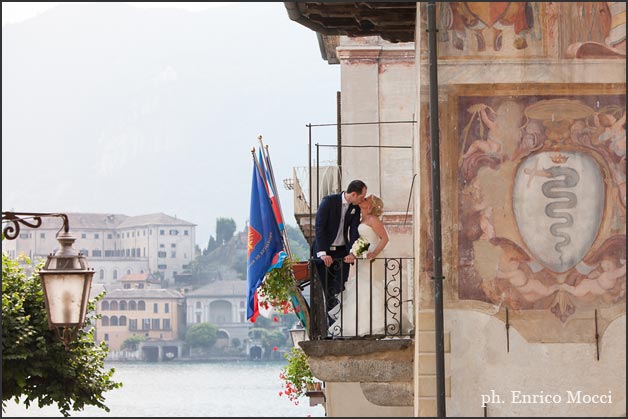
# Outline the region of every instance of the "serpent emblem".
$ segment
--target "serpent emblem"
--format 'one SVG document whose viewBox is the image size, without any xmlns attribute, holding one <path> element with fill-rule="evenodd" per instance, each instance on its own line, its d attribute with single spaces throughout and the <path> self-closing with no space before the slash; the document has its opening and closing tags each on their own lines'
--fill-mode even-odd
<svg viewBox="0 0 628 419">
<path fill-rule="evenodd" d="M 555 222 L 550 227 L 550 231 L 551 235 L 560 239 L 554 246 L 555 250 L 560 254 L 559 259 L 563 266 L 563 248 L 571 243 L 571 236 L 563 230 L 573 226 L 573 217 L 569 212 L 565 211 L 576 207 L 577 203 L 577 195 L 563 189 L 575 187 L 579 183 L 580 177 L 577 171 L 568 167 L 554 166 L 544 170 L 550 175 L 551 180 L 543 183 L 542 188 L 543 195 L 556 201 L 551 202 L 545 206 L 545 214 L 550 218 L 564 220 L 561 222 Z M 564 177 L 561 179 L 554 179 L 559 177 Z"/>
</svg>

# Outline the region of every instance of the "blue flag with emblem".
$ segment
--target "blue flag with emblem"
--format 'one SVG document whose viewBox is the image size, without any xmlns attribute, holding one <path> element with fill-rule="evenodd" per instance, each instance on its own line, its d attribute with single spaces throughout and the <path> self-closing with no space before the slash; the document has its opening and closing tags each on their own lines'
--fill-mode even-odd
<svg viewBox="0 0 628 419">
<path fill-rule="evenodd" d="M 250 211 L 248 235 L 247 270 L 247 318 L 254 323 L 259 313 L 257 291 L 266 273 L 277 267 L 281 267 L 286 256 L 283 246 L 282 237 L 278 227 L 263 176 L 257 163 L 254 162 L 251 192 Z"/>
</svg>

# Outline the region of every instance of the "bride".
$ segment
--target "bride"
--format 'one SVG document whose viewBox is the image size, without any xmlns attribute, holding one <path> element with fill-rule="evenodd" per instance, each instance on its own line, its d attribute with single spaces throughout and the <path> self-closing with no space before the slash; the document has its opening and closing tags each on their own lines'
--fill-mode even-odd
<svg viewBox="0 0 628 419">
<path fill-rule="evenodd" d="M 347 282 L 345 289 L 339 297 L 340 303 L 329 311 L 329 315 L 335 320 L 328 329 L 331 336 L 357 336 L 372 335 L 395 334 L 399 333 L 399 319 L 398 312 L 391 311 L 391 307 L 386 307 L 385 272 L 385 261 L 386 255 L 383 251 L 389 241 L 389 237 L 380 217 L 383 211 L 383 202 L 377 195 L 370 195 L 360 203 L 362 218 L 358 231 L 361 237 L 367 240 L 370 244 L 365 259 L 358 257 L 350 272 L 350 278 Z M 404 329 L 410 326 L 407 316 L 403 316 Z"/>
</svg>

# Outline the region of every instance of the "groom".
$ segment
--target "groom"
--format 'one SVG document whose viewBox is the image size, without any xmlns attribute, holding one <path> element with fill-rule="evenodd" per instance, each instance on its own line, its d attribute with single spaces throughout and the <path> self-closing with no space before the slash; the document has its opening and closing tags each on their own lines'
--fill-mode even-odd
<svg viewBox="0 0 628 419">
<path fill-rule="evenodd" d="M 346 191 L 340 193 L 325 196 L 320 202 L 315 221 L 315 239 L 313 245 L 313 253 L 315 257 L 318 275 L 325 289 L 325 298 L 327 306 L 327 312 L 339 303 L 337 295 L 344 289 L 344 285 L 348 278 L 349 266 L 355 259 L 350 252 L 352 244 L 358 237 L 358 227 L 360 223 L 360 209 L 358 205 L 363 201 L 367 192 L 367 185 L 362 180 L 353 180 L 348 186 Z"/>
</svg>

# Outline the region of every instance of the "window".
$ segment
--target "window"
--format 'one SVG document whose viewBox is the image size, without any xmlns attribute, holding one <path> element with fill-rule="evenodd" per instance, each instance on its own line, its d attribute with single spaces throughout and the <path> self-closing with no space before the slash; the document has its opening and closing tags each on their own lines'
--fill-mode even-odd
<svg viewBox="0 0 628 419">
<path fill-rule="evenodd" d="M 127 310 L 127 302 L 123 300 L 124 301 L 120 301 L 119 308 L 122 311 Z"/>
<path fill-rule="evenodd" d="M 165 248 L 165 243 L 164 245 L 163 243 L 158 246 L 161 248 Z"/>
<path fill-rule="evenodd" d="M 164 306 L 164 311 L 165 313 L 169 313 L 169 303 L 165 303 Z"/>
<path fill-rule="evenodd" d="M 95 257 L 101 257 L 102 255 L 102 251 L 100 250 L 93 250 L 92 252 L 92 256 Z"/>
<path fill-rule="evenodd" d="M 142 330 L 150 330 L 150 319 L 142 319 Z"/>
<path fill-rule="evenodd" d="M 87 237 L 86 233 L 81 233 L 81 237 L 82 239 L 86 239 Z"/>
<path fill-rule="evenodd" d="M 99 233 L 94 233 L 94 239 L 99 239 Z"/>
<path fill-rule="evenodd" d="M 41 239 L 45 239 L 45 233 L 40 233 L 40 237 Z"/>
<path fill-rule="evenodd" d="M 172 235 L 178 235 L 179 233 L 180 232 L 176 229 L 171 229 L 170 231 L 169 229 L 169 234 Z"/>
<path fill-rule="evenodd" d="M 118 275 L 117 273 L 117 269 L 114 269 L 113 272 L 113 279 L 116 280 Z"/>
<path fill-rule="evenodd" d="M 201 302 L 196 302 L 196 309 L 200 309 L 201 307 Z"/>
<path fill-rule="evenodd" d="M 176 248 L 176 243 L 172 243 L 171 246 L 171 248 Z"/>
<path fill-rule="evenodd" d="M 129 319 L 129 330 L 134 331 L 138 330 L 137 329 L 137 319 Z"/>
<path fill-rule="evenodd" d="M 159 251 L 158 253 L 158 257 L 161 258 L 166 258 L 167 254 L 167 252 L 163 251 Z"/>
<path fill-rule="evenodd" d="M 105 333 L 104 336 L 104 341 L 109 341 L 109 334 Z"/>
<path fill-rule="evenodd" d="M 160 328 L 160 319 L 152 319 L 151 329 L 155 330 L 159 330 Z"/>
<path fill-rule="evenodd" d="M 170 330 L 171 328 L 170 319 L 164 319 L 162 320 L 163 330 Z"/>
<path fill-rule="evenodd" d="M 126 274 L 129 275 L 131 274 L 131 270 L 129 269 L 127 269 Z"/>
<path fill-rule="evenodd" d="M 189 234 L 188 230 L 184 230 L 184 235 L 187 235 L 185 236 L 189 235 Z"/>
<path fill-rule="evenodd" d="M 158 313 L 158 303 L 154 303 L 153 311 L 154 313 Z"/>
<path fill-rule="evenodd" d="M 138 311 L 145 311 L 146 309 L 146 305 L 144 301 L 139 301 L 137 307 Z"/>
<path fill-rule="evenodd" d="M 128 310 L 130 310 L 135 311 L 137 308 L 136 302 L 134 301 L 129 301 L 128 306 Z"/>
<path fill-rule="evenodd" d="M 130 237 L 130 233 L 128 231 L 126 234 L 127 239 L 128 238 Z"/>
<path fill-rule="evenodd" d="M 201 323 L 201 313 L 196 313 L 196 323 Z"/>
<path fill-rule="evenodd" d="M 126 282 L 123 286 L 124 289 L 130 289 L 131 287 L 131 285 L 127 283 Z"/>
<path fill-rule="evenodd" d="M 100 269 L 99 272 L 99 277 L 102 281 L 104 278 L 104 269 Z"/>
<path fill-rule="evenodd" d="M 120 316 L 119 321 L 119 325 L 122 326 L 126 326 L 127 324 L 127 317 L 125 316 Z"/>
<path fill-rule="evenodd" d="M 176 251 L 172 251 L 171 254 L 171 258 L 176 258 Z"/>
<path fill-rule="evenodd" d="M 165 235 L 165 230 L 159 230 L 159 234 L 161 235 Z"/>
<path fill-rule="evenodd" d="M 110 304 L 110 310 L 115 311 L 113 310 L 117 311 L 118 309 L 118 302 L 116 301 L 111 301 Z"/>
<path fill-rule="evenodd" d="M 126 257 L 130 257 L 130 249 L 126 249 L 125 252 Z"/>
<path fill-rule="evenodd" d="M 110 325 L 113 326 L 118 326 L 119 324 L 118 317 L 116 316 L 112 316 L 110 320 Z"/>
<path fill-rule="evenodd" d="M 102 326 L 109 326 L 109 317 L 107 316 L 103 316 L 101 320 L 102 322 Z"/>
<path fill-rule="evenodd" d="M 101 303 L 101 307 L 102 311 L 106 311 L 109 310 L 109 303 L 108 301 L 104 301 Z"/>
<path fill-rule="evenodd" d="M 20 239 L 27 239 L 29 238 L 29 234 L 27 233 L 21 233 L 19 236 Z"/>
<path fill-rule="evenodd" d="M 113 237 L 113 235 L 109 233 L 108 235 L 107 233 L 107 239 L 112 239 Z"/>
<path fill-rule="evenodd" d="M 131 257 L 135 258 L 134 257 L 136 256 L 136 252 L 134 247 L 132 250 L 131 248 Z"/>
<path fill-rule="evenodd" d="M 114 257 L 114 251 L 112 250 L 105 250 L 105 257 Z"/>
<path fill-rule="evenodd" d="M 158 267 L 158 269 L 163 269 L 163 270 L 167 269 L 167 265 L 165 264 L 159 264 Z"/>
<path fill-rule="evenodd" d="M 83 248 L 79 251 L 85 256 L 88 257 L 89 255 L 89 251 L 87 249 Z"/>
</svg>

